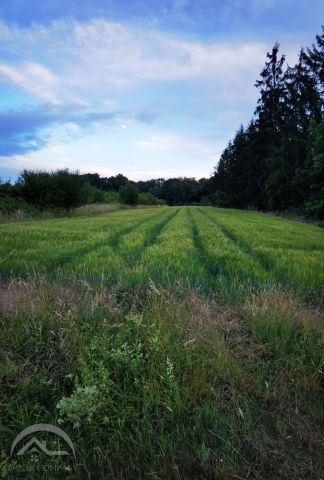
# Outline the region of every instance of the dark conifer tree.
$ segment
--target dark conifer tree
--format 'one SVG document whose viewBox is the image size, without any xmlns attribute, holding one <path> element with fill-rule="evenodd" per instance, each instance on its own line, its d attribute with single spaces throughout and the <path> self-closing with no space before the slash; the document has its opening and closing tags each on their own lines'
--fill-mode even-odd
<svg viewBox="0 0 324 480">
<path fill-rule="evenodd" d="M 278 210 L 295 209 L 320 216 L 323 206 L 322 201 L 323 155 L 321 150 L 324 144 L 323 114 L 324 110 L 323 96 L 324 92 L 324 31 L 316 37 L 316 42 L 311 48 L 301 49 L 297 65 L 285 68 L 285 56 L 279 54 L 279 45 L 275 44 L 271 52 L 267 54 L 267 61 L 255 86 L 261 91 L 255 112 L 255 117 L 246 130 L 242 126 L 222 154 L 211 184 L 214 188 L 216 202 L 226 206 L 245 208 L 253 207 Z"/>
<path fill-rule="evenodd" d="M 260 75 L 261 78 L 257 81 L 255 85 L 260 91 L 260 96 L 257 107 L 255 112 L 260 131 L 268 141 L 276 142 L 280 133 L 281 129 L 284 124 L 284 116 L 283 112 L 285 105 L 285 77 L 283 67 L 285 60 L 285 55 L 279 56 L 279 44 L 275 44 L 271 52 L 267 54 L 268 61 L 266 62 L 265 66 Z"/>
</svg>

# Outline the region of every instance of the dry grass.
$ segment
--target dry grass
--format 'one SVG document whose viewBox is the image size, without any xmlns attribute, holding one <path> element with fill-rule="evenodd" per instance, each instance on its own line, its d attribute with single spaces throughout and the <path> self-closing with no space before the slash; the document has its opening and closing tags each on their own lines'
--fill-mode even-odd
<svg viewBox="0 0 324 480">
<path fill-rule="evenodd" d="M 120 210 L 123 206 L 120 204 L 115 203 L 117 204 L 95 204 L 85 205 L 75 208 L 69 212 L 70 217 L 71 216 L 81 216 L 94 214 L 99 213 L 105 213 L 113 211 Z"/>
<path fill-rule="evenodd" d="M 235 478 L 276 479 L 320 478 L 322 470 L 320 444 L 324 437 L 321 425 L 322 408 L 319 363 L 321 356 L 318 333 L 312 333 L 318 323 L 313 311 L 284 295 L 265 292 L 247 299 L 243 306 L 222 304 L 215 296 L 207 297 L 175 287 L 172 291 L 158 287 L 151 281 L 148 285 L 130 290 L 109 289 L 105 286 L 95 287 L 84 282 L 66 285 L 48 283 L 45 277 L 33 282 L 17 280 L 0 284 L 0 381 L 2 390 L 0 434 L 4 459 L 0 471 L 10 471 L 10 461 L 6 459 L 6 449 L 17 432 L 27 425 L 41 421 L 56 424 L 60 420 L 76 445 L 79 465 L 69 478 L 87 478 L 87 472 L 99 479 L 110 477 L 120 480 L 139 478 L 214 480 Z"/>
<path fill-rule="evenodd" d="M 53 285 L 49 288 L 48 282 L 41 277 L 37 282 L 26 281 L 21 279 L 14 279 L 10 281 L 0 283 L 0 311 L 4 314 L 20 314 L 29 312 L 36 313 L 48 308 L 49 305 L 55 305 L 58 315 L 77 309 L 80 304 L 81 298 L 83 294 L 80 289 L 73 286 L 59 285 L 60 284 Z"/>
<path fill-rule="evenodd" d="M 302 324 L 306 327 L 324 328 L 324 311 L 320 302 L 318 302 L 316 306 L 306 306 L 298 302 L 297 298 L 286 293 L 265 291 L 260 293 L 257 295 L 253 295 L 248 298 L 245 304 L 245 311 L 254 318 L 261 316 L 264 317 L 279 318 L 283 319 L 291 325 L 298 325 Z"/>
</svg>

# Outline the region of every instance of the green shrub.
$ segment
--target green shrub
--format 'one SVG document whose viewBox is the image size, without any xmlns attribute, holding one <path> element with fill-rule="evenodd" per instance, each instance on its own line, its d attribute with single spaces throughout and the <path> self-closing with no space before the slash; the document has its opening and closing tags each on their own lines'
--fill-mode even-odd
<svg viewBox="0 0 324 480">
<path fill-rule="evenodd" d="M 105 203 L 112 204 L 116 204 L 120 202 L 119 192 L 115 191 L 109 191 L 107 192 L 103 192 L 103 198 Z"/>
<path fill-rule="evenodd" d="M 139 196 L 138 203 L 141 205 L 164 205 L 167 203 L 163 200 L 158 198 L 152 194 L 150 193 L 140 193 Z"/>
<path fill-rule="evenodd" d="M 77 206 L 88 203 L 89 197 L 93 199 L 98 195 L 97 189 L 91 186 L 76 172 L 70 172 L 67 170 L 59 170 L 51 172 L 41 171 L 32 171 L 24 170 L 21 174 L 15 187 L 18 194 L 28 203 L 36 206 L 44 210 L 56 208 L 70 209 Z"/>
<path fill-rule="evenodd" d="M 119 194 L 121 203 L 124 203 L 130 205 L 137 205 L 139 202 L 139 193 L 137 189 L 134 185 L 130 184 L 127 184 L 120 189 Z"/>
<path fill-rule="evenodd" d="M 7 215 L 13 214 L 18 212 L 22 215 L 24 214 L 32 216 L 36 216 L 40 211 L 38 208 L 27 203 L 23 198 L 19 197 L 14 197 L 7 195 L 0 195 L 0 213 Z"/>
</svg>

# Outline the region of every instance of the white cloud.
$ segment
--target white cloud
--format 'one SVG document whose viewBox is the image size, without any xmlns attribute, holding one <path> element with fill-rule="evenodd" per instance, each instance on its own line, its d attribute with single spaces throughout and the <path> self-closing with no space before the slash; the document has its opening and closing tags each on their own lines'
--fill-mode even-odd
<svg viewBox="0 0 324 480">
<path fill-rule="evenodd" d="M 166 150 L 183 149 L 197 149 L 199 146 L 199 144 L 180 137 L 177 135 L 169 133 L 158 133 L 147 138 L 139 141 L 135 142 L 135 147 L 142 150 L 158 150 L 162 151 Z"/>
<path fill-rule="evenodd" d="M 59 78 L 47 68 L 37 63 L 24 61 L 17 66 L 15 66 L 4 64 L 0 64 L 0 78 L 2 77 L 10 82 L 15 84 L 27 91 L 45 100 L 53 103 L 57 103 L 56 89 L 59 85 Z"/>
<path fill-rule="evenodd" d="M 172 7 L 174 9 L 182 9 L 188 6 L 190 2 L 190 0 L 173 0 Z"/>
<path fill-rule="evenodd" d="M 97 171 L 102 175 L 118 174 L 120 162 L 138 154 L 140 168 L 143 157 L 148 159 L 147 168 L 154 157 L 162 162 L 170 158 L 170 151 L 174 151 L 175 165 L 171 164 L 172 176 L 187 175 L 203 176 L 211 170 L 224 146 L 242 119 L 242 111 L 249 117 L 255 103 L 256 91 L 253 85 L 264 63 L 266 52 L 272 47 L 261 42 L 252 41 L 212 42 L 190 41 L 171 34 L 135 28 L 118 23 L 98 19 L 82 23 L 70 20 L 61 20 L 46 26 L 33 25 L 29 28 L 0 25 L 0 80 L 16 85 L 36 97 L 73 113 L 58 121 L 54 134 L 52 126 L 48 127 L 49 146 L 27 155 L 0 159 L 2 165 L 18 170 L 25 168 L 78 168 L 82 171 Z M 128 165 L 124 171 L 131 178 L 169 177 L 170 170 L 160 171 L 139 168 L 131 172 Z M 94 137 L 89 145 L 77 148 L 74 143 L 67 148 L 70 139 L 83 139 L 90 121 Z M 150 84 L 163 88 L 154 88 L 154 98 L 143 89 L 131 95 L 120 96 L 127 90 Z M 190 155 L 193 163 L 202 166 L 206 161 L 206 168 L 204 173 L 189 166 L 187 160 Z M 108 120 L 118 128 L 106 142 Z M 103 163 L 108 161 L 117 166 L 117 171 L 100 165 L 100 154 Z M 186 8 L 186 0 L 174 0 L 174 8 Z M 175 123 L 183 119 L 182 132 L 186 127 L 188 132 L 184 137 Z M 152 118 L 156 120 L 157 132 L 145 125 L 145 118 L 150 127 Z M 173 83 L 179 90 L 179 100 L 175 90 L 162 90 Z M 181 162 L 181 156 L 185 157 L 183 170 L 176 170 Z M 159 114 L 162 110 L 163 120 L 158 128 Z M 188 118 L 188 110 L 193 109 L 192 116 Z M 103 136 L 103 147 L 98 147 Z"/>
<path fill-rule="evenodd" d="M 2 167 L 19 172 L 26 168 L 38 170 L 52 170 L 69 168 L 72 171 L 78 170 L 81 173 L 98 173 L 102 176 L 110 176 L 122 173 L 132 180 L 142 180 L 154 178 L 166 178 L 183 176 L 200 178 L 208 176 L 212 169 L 212 164 L 207 166 L 203 169 L 196 168 L 186 165 L 181 169 L 179 165 L 174 165 L 174 169 L 169 167 L 164 169 L 159 168 L 153 169 L 145 168 L 138 168 L 138 166 L 125 165 L 112 168 L 105 167 L 99 163 L 94 165 L 90 164 L 86 161 L 81 161 L 79 156 L 77 159 L 73 158 L 70 151 L 63 146 L 58 146 L 54 147 L 49 147 L 37 152 L 33 152 L 27 155 L 17 155 L 10 157 L 0 157 Z M 102 147 L 99 145 L 92 145 L 93 150 L 98 151 Z"/>
<path fill-rule="evenodd" d="M 184 152 L 185 151 L 200 155 L 202 158 L 206 158 L 218 161 L 219 155 L 215 155 L 215 152 L 221 152 L 224 147 L 223 141 L 215 141 L 208 143 L 206 142 L 202 143 L 201 141 L 167 132 L 159 132 L 144 139 L 136 141 L 134 145 L 138 150 L 147 151 L 172 151 L 176 150 Z"/>
<path fill-rule="evenodd" d="M 81 129 L 80 125 L 77 124 L 73 122 L 68 122 L 64 124 L 63 125 L 63 126 L 68 132 L 73 134 L 74 133 L 79 133 Z"/>
<path fill-rule="evenodd" d="M 190 41 L 165 33 L 137 29 L 121 24 L 98 19 L 85 23 L 70 21 L 55 22 L 48 27 L 33 26 L 29 29 L 1 26 L 0 33 L 1 53 L 8 58 L 15 51 L 15 62 L 2 62 L 0 66 L 0 77 L 19 86 L 32 94 L 49 101 L 73 101 L 86 102 L 97 97 L 102 100 L 104 95 L 108 99 L 118 90 L 131 88 L 151 82 L 194 82 L 212 85 L 220 97 L 239 88 L 244 97 L 246 87 L 250 89 L 264 61 L 267 46 L 261 42 L 221 43 L 206 43 Z M 17 56 L 22 58 L 17 63 Z"/>
<path fill-rule="evenodd" d="M 26 155 L 16 155 L 9 157 L 0 157 L 1 167 L 19 172 L 24 169 L 47 170 L 47 171 L 59 169 L 64 169 L 68 168 L 72 171 L 78 170 L 81 173 L 98 173 L 103 176 L 110 176 L 114 174 L 114 169 L 108 168 L 101 165 L 95 165 L 79 159 L 81 158 L 73 155 L 73 151 L 63 145 L 58 145 L 45 148 L 36 152 L 33 152 Z"/>
</svg>

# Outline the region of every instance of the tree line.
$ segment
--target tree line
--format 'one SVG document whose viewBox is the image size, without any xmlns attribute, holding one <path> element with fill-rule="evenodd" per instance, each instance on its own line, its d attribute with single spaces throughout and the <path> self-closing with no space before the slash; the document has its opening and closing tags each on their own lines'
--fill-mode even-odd
<svg viewBox="0 0 324 480">
<path fill-rule="evenodd" d="M 15 184 L 0 182 L 0 212 L 10 214 L 18 210 L 31 214 L 36 214 L 41 211 L 65 211 L 85 204 L 102 203 L 120 203 L 132 205 L 153 205 L 164 204 L 164 201 L 149 193 L 139 192 L 135 184 L 120 174 L 110 179 L 101 179 L 98 174 L 88 174 L 84 175 L 64 169 L 50 172 L 25 170 L 20 174 Z M 104 182 L 105 186 L 95 183 L 99 180 Z"/>
<path fill-rule="evenodd" d="M 40 171 L 24 170 L 13 185 L 9 182 L 0 183 L 0 211 L 10 213 L 19 210 L 31 211 L 44 210 L 69 210 L 80 205 L 96 203 L 120 203 L 132 205 L 158 205 L 166 204 L 170 205 L 207 204 L 212 204 L 208 194 L 208 188 L 211 184 L 209 180 L 203 179 L 186 178 L 156 179 L 135 182 L 130 180 L 125 176 L 121 174 L 109 177 L 102 177 L 98 174 L 82 174 L 65 169 L 50 172 L 46 171 Z"/>
<path fill-rule="evenodd" d="M 97 174 L 87 174 L 83 176 L 90 184 L 104 191 L 109 192 L 120 191 L 120 189 L 126 185 L 133 186 L 140 194 L 145 194 L 151 196 L 148 198 L 158 198 L 170 205 L 185 205 L 204 202 L 210 203 L 208 196 L 211 192 L 209 188 L 211 184 L 210 180 L 204 178 L 197 180 L 194 178 L 183 177 L 166 179 L 162 178 L 134 182 L 130 180 L 122 174 L 106 178 L 102 178 Z"/>
<path fill-rule="evenodd" d="M 214 194 L 214 202 L 220 206 L 240 208 L 254 208 L 264 210 L 293 210 L 324 219 L 324 132 L 323 109 L 324 77 L 324 30 L 322 26 L 322 34 L 316 36 L 316 42 L 309 48 L 300 50 L 297 64 L 292 67 L 285 64 L 285 55 L 279 54 L 279 45 L 275 44 L 271 52 L 267 54 L 267 60 L 258 80 L 255 85 L 260 93 L 253 119 L 246 128 L 241 125 L 234 137 L 229 143 L 222 154 L 212 178 Z"/>
</svg>

